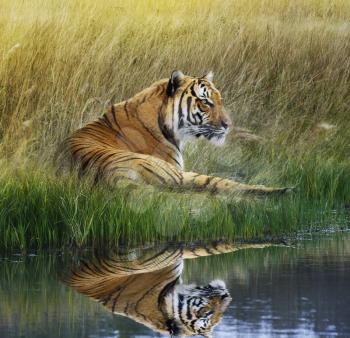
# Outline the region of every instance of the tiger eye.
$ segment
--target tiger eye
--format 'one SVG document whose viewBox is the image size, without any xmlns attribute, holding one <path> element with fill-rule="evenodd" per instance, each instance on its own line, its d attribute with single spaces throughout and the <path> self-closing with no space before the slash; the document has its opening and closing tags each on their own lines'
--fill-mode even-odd
<svg viewBox="0 0 350 338">
<path fill-rule="evenodd" d="M 204 100 L 198 100 L 198 104 L 200 109 L 203 111 L 208 111 L 210 108 L 208 104 L 207 106 L 207 104 L 202 101 Z"/>
<path fill-rule="evenodd" d="M 209 307 L 204 307 L 200 309 L 197 313 L 199 317 L 204 317 L 207 311 L 211 310 L 210 309 Z"/>
</svg>

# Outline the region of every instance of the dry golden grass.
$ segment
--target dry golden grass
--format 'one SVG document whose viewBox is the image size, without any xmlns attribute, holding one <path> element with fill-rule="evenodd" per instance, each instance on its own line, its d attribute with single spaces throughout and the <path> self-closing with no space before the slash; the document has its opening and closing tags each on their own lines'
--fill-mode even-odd
<svg viewBox="0 0 350 338">
<path fill-rule="evenodd" d="M 168 77 L 173 69 L 180 69 L 189 74 L 201 75 L 210 69 L 214 70 L 217 84 L 234 119 L 239 126 L 246 127 L 278 143 L 305 141 L 303 134 L 322 122 L 337 125 L 344 136 L 349 128 L 350 26 L 350 4 L 347 0 L 305 0 L 261 0 L 143 1 L 80 1 L 36 0 L 32 1 L 4 0 L 0 4 L 0 155 L 23 163 L 27 159 L 38 159 L 47 164 L 59 143 L 68 133 L 104 112 L 107 105 L 128 98 L 158 79 Z"/>
</svg>

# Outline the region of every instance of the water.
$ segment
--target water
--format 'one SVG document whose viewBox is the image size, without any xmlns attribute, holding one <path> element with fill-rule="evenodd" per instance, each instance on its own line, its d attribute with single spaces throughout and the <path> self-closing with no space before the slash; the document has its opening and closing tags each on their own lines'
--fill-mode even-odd
<svg viewBox="0 0 350 338">
<path fill-rule="evenodd" d="M 212 333 L 216 337 L 350 337 L 350 233 L 338 233 L 313 236 L 302 241 L 294 248 L 286 247 L 273 247 L 254 249 L 247 249 L 224 254 L 185 260 L 182 274 L 179 266 L 175 273 L 180 274 L 184 284 L 206 285 L 213 280 L 221 279 L 225 283 L 232 300 L 224 312 L 221 320 Z M 100 304 L 81 294 L 60 281 L 62 274 L 67 272 L 71 261 L 70 257 L 42 256 L 21 257 L 12 255 L 0 259 L 0 337 L 36 337 L 161 337 L 162 335 L 129 318 L 113 314 Z M 133 282 L 141 286 L 139 293 L 150 288 L 145 279 L 138 279 Z M 170 260 L 164 259 L 159 266 L 165 270 L 168 263 L 175 263 L 178 259 L 176 252 Z M 150 252 L 145 258 L 136 250 L 128 258 L 139 257 L 139 261 L 150 259 Z M 150 309 L 149 317 L 152 317 L 154 309 Z M 124 300 L 119 298 L 119 305 Z"/>
</svg>

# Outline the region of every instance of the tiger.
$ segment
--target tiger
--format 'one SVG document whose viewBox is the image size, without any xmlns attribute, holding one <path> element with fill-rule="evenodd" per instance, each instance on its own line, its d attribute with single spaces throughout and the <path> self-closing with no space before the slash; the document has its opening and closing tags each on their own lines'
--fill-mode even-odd
<svg viewBox="0 0 350 338">
<path fill-rule="evenodd" d="M 184 265 L 184 260 L 213 255 L 222 254 L 249 248 L 263 248 L 271 244 L 237 244 L 217 243 L 208 246 L 186 247 L 175 247 L 166 246 L 162 248 L 143 250 L 138 254 L 134 252 L 107 258 L 103 258 L 96 256 L 91 259 L 82 259 L 79 265 L 73 268 L 69 274 L 63 278 L 64 283 L 78 292 L 96 300 L 113 313 L 127 317 L 159 333 L 174 336 L 193 336 L 200 335 L 209 338 L 215 326 L 221 321 L 223 314 L 233 300 L 223 280 L 213 280 L 206 286 L 188 285 L 182 284 L 181 277 Z"/>
<path fill-rule="evenodd" d="M 174 189 L 204 191 L 216 194 L 245 193 L 259 194 L 286 193 L 291 188 L 277 188 L 260 185 L 252 185 L 241 183 L 231 179 L 202 174 L 184 170 L 183 152 L 185 144 L 190 140 L 203 138 L 216 145 L 223 145 L 227 135 L 232 126 L 232 122 L 228 113 L 224 108 L 220 92 L 213 84 L 213 72 L 201 77 L 195 77 L 184 75 L 180 70 L 172 71 L 170 78 L 159 80 L 129 99 L 111 106 L 101 117 L 77 130 L 65 140 L 63 149 L 73 165 L 78 167 L 79 176 L 83 177 L 87 173 L 93 173 L 94 182 L 104 181 L 109 185 L 114 185 L 117 180 L 125 179 L 137 184 L 143 184 Z"/>
</svg>

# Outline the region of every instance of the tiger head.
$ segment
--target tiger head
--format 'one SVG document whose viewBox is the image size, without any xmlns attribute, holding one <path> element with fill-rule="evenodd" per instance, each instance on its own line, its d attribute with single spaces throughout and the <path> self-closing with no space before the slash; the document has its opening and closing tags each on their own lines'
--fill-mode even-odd
<svg viewBox="0 0 350 338">
<path fill-rule="evenodd" d="M 180 336 L 184 335 L 189 336 L 193 336 L 200 335 L 206 337 L 210 337 L 213 329 L 220 321 L 224 312 L 228 306 L 231 300 L 230 294 L 226 287 L 224 282 L 219 280 L 214 280 L 206 286 L 182 285 L 184 284 L 177 285 L 172 293 L 172 308 L 176 310 L 173 312 L 174 319 L 168 322 L 168 327 L 169 331 L 172 336 Z"/>
<path fill-rule="evenodd" d="M 232 125 L 231 119 L 223 106 L 221 95 L 212 82 L 214 73 L 210 72 L 205 76 L 199 78 L 195 77 L 186 76 L 180 71 L 174 71 L 169 80 L 167 87 L 167 96 L 173 99 L 170 103 L 173 116 L 173 128 L 174 136 L 180 141 L 185 141 L 191 139 L 204 138 L 217 145 L 222 145 L 229 130 Z"/>
</svg>

